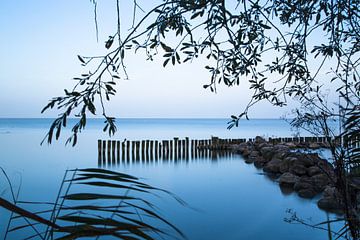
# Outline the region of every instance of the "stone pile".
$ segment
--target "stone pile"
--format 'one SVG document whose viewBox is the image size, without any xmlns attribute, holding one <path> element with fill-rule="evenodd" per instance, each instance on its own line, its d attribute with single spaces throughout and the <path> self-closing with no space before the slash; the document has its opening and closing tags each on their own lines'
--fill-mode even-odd
<svg viewBox="0 0 360 240">
<path fill-rule="evenodd" d="M 292 143 L 287 143 L 273 144 L 260 137 L 256 137 L 254 142 L 247 142 L 232 146 L 232 150 L 242 155 L 245 159 L 245 163 L 252 163 L 258 168 L 262 168 L 264 172 L 274 177 L 278 182 L 281 188 L 296 192 L 301 198 L 312 198 L 322 193 L 322 196 L 318 202 L 318 206 L 324 210 L 338 212 L 342 209 L 341 199 L 334 185 L 335 177 L 333 166 L 325 160 L 320 158 L 317 153 L 308 153 L 291 150 L 299 147 Z"/>
</svg>

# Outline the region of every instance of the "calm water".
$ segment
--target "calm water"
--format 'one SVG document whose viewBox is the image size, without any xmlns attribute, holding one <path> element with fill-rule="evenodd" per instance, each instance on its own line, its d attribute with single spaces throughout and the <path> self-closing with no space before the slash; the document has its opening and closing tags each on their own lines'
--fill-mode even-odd
<svg viewBox="0 0 360 240">
<path fill-rule="evenodd" d="M 241 156 L 221 156 L 215 161 L 209 158 L 184 161 L 174 161 L 111 166 L 110 168 L 144 178 L 147 183 L 169 190 L 178 195 L 198 211 L 184 207 L 170 199 L 160 199 L 157 203 L 163 215 L 183 231 L 190 240 L 214 239 L 327 239 L 327 232 L 310 228 L 305 226 L 286 223 L 283 219 L 288 216 L 285 210 L 292 209 L 302 218 L 315 223 L 326 220 L 327 214 L 316 207 L 316 199 L 310 200 L 301 199 L 294 194 L 284 195 L 276 183 L 261 174 L 254 166 L 245 164 Z M 52 145 L 39 146 L 51 121 L 46 119 L 0 119 L 1 165 L 6 171 L 16 188 L 21 184 L 20 199 L 32 201 L 54 201 L 65 170 L 74 168 L 97 167 L 97 139 L 109 139 L 102 131 L 102 120 L 90 120 L 85 132 L 81 134 L 78 145 L 74 148 L 64 145 L 64 139 Z M 174 137 L 207 138 L 214 136 L 229 138 L 253 137 L 257 135 L 272 137 L 282 137 L 291 136 L 290 126 L 282 120 L 254 120 L 241 122 L 240 127 L 230 131 L 226 129 L 226 119 L 127 119 L 118 121 L 118 132 L 114 139 L 169 139 Z M 9 189 L 2 174 L 0 180 L 0 195 L 9 198 Z M 0 231 L 2 235 L 9 213 L 0 208 Z M 68 131 L 62 133 L 68 136 Z M 334 229 L 341 227 L 334 225 Z"/>
</svg>

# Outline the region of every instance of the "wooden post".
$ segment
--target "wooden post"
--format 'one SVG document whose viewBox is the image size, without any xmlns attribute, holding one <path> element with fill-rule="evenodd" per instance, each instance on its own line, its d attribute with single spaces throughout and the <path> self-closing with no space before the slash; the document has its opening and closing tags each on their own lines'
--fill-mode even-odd
<svg viewBox="0 0 360 240">
<path fill-rule="evenodd" d="M 112 142 L 112 164 L 115 165 L 116 159 L 116 142 L 114 139 Z"/>
<path fill-rule="evenodd" d="M 126 147 L 126 157 L 127 155 L 126 159 L 127 163 L 130 163 L 130 141 L 126 141 L 127 146 Z"/>
<path fill-rule="evenodd" d="M 131 142 L 132 150 L 131 148 L 132 156 L 131 158 L 133 162 L 135 159 L 135 151 L 136 145 L 135 141 L 133 141 Z"/>
<path fill-rule="evenodd" d="M 159 145 L 158 141 L 155 141 L 154 145 L 155 143 L 155 150 L 154 148 L 155 154 L 155 159 L 157 162 L 158 158 L 158 145 Z"/>
<path fill-rule="evenodd" d="M 174 160 L 177 160 L 178 152 L 178 140 L 179 138 L 178 137 L 174 137 Z"/>
<path fill-rule="evenodd" d="M 150 161 L 154 161 L 153 152 L 154 141 L 152 139 L 150 142 Z"/>
<path fill-rule="evenodd" d="M 185 159 L 188 160 L 189 160 L 189 137 L 185 137 Z"/>
<path fill-rule="evenodd" d="M 124 162 L 126 162 L 125 155 L 125 151 L 126 153 L 125 149 L 125 145 L 126 147 L 125 142 L 122 142 L 121 145 L 121 160 Z"/>
<path fill-rule="evenodd" d="M 144 162 L 145 160 L 145 140 L 142 140 L 141 143 L 141 161 Z"/>
<path fill-rule="evenodd" d="M 162 158 L 163 160 L 167 160 L 167 142 L 168 141 L 164 140 L 162 142 Z"/>
<path fill-rule="evenodd" d="M 159 142 L 159 160 L 161 161 L 163 156 L 162 153 L 162 149 L 163 147 L 160 141 Z"/>
<path fill-rule="evenodd" d="M 102 141 L 100 140 L 98 140 L 98 167 L 101 167 L 102 165 L 102 158 L 101 160 L 102 156 Z"/>
<path fill-rule="evenodd" d="M 171 140 L 169 140 L 169 148 L 170 156 L 170 160 L 173 160 L 173 141 Z"/>
<path fill-rule="evenodd" d="M 108 140 L 107 145 L 107 161 L 108 165 L 111 165 L 111 140 Z"/>
<path fill-rule="evenodd" d="M 136 157 L 135 158 L 136 162 L 139 162 L 140 160 L 140 141 L 136 141 Z"/>
<path fill-rule="evenodd" d="M 150 161 L 149 156 L 149 150 L 150 140 L 146 140 L 146 144 L 145 155 L 145 159 L 147 162 Z"/>
<path fill-rule="evenodd" d="M 117 141 L 117 162 L 120 163 L 120 141 Z"/>
<path fill-rule="evenodd" d="M 186 140 L 181 140 L 182 144 L 182 158 L 185 159 L 186 157 Z"/>
<path fill-rule="evenodd" d="M 106 162 L 106 142 L 104 139 L 102 142 L 102 150 L 103 148 L 102 153 L 102 162 L 104 166 Z"/>
</svg>

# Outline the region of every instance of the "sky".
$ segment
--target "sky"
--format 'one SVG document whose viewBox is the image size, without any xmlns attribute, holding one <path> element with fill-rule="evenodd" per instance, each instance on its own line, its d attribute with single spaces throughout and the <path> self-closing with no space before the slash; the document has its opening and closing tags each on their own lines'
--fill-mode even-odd
<svg viewBox="0 0 360 240">
<path fill-rule="evenodd" d="M 99 33 L 99 41 L 97 41 L 94 20 L 94 9 L 92 3 L 88 0 L 79 0 L 75 1 L 67 0 L 56 1 L 34 0 L 2 0 L 0 8 L 0 86 L 0 117 L 53 117 L 57 115 L 56 111 L 47 112 L 43 114 L 39 113 L 52 97 L 62 95 L 65 88 L 71 89 L 74 84 L 72 78 L 80 75 L 84 70 L 80 65 L 77 55 L 89 56 L 105 53 L 104 42 L 116 31 L 116 20 L 115 1 L 99 1 L 97 10 Z M 209 79 L 208 71 L 204 67 L 207 63 L 201 60 L 190 63 L 162 68 L 162 58 L 154 61 L 146 61 L 144 56 L 140 55 L 126 57 L 126 65 L 130 80 L 121 80 L 116 87 L 117 94 L 107 106 L 108 113 L 113 116 L 127 118 L 135 117 L 190 118 L 225 118 L 241 113 L 250 99 L 251 93 L 248 88 L 248 84 L 244 81 L 237 87 L 230 88 L 220 85 L 216 94 L 204 89 L 203 85 L 208 83 Z M 282 108 L 271 107 L 269 103 L 261 103 L 252 109 L 249 116 L 253 118 L 278 118 L 289 112 L 292 107 Z M 131 19 L 131 11 L 124 7 L 121 14 L 127 19 Z M 150 1 L 138 1 L 145 10 L 151 8 Z"/>
</svg>

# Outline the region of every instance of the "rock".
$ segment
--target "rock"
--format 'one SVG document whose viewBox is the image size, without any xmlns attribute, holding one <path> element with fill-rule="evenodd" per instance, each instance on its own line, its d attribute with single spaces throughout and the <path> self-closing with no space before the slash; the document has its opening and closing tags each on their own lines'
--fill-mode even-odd
<svg viewBox="0 0 360 240">
<path fill-rule="evenodd" d="M 320 148 L 320 145 L 317 143 L 310 143 L 309 146 L 310 149 L 316 149 Z"/>
<path fill-rule="evenodd" d="M 293 187 L 295 183 L 299 181 L 299 177 L 294 175 L 295 174 L 290 173 L 286 172 L 288 173 L 284 173 L 280 176 L 279 181 L 280 186 Z"/>
<path fill-rule="evenodd" d="M 297 164 L 302 165 L 306 167 L 310 167 L 315 165 L 313 164 L 315 164 L 313 159 L 306 154 L 301 154 L 297 156 L 298 161 L 297 159 L 296 165 Z"/>
<path fill-rule="evenodd" d="M 261 156 L 259 156 L 255 159 L 254 163 L 255 167 L 260 168 L 262 168 L 268 161 Z"/>
<path fill-rule="evenodd" d="M 236 151 L 238 153 L 243 154 L 244 152 L 248 147 L 247 143 L 241 143 L 232 147 L 234 151 Z"/>
<path fill-rule="evenodd" d="M 322 173 L 322 171 L 319 167 L 315 166 L 312 166 L 308 168 L 307 171 L 308 176 L 310 176 L 310 177 L 320 173 Z"/>
<path fill-rule="evenodd" d="M 242 153 L 243 157 L 245 157 L 245 158 L 249 156 L 252 151 L 252 148 L 251 147 L 247 147 L 247 149 L 246 147 Z"/>
<path fill-rule="evenodd" d="M 261 154 L 265 159 L 270 161 L 274 154 L 274 149 L 273 147 L 265 146 L 267 147 L 262 147 L 260 150 Z"/>
<path fill-rule="evenodd" d="M 255 138 L 255 144 L 266 143 L 266 141 L 263 137 L 257 136 Z"/>
<path fill-rule="evenodd" d="M 245 160 L 246 163 L 252 163 L 259 157 L 260 153 L 257 151 L 255 150 L 251 152 Z"/>
<path fill-rule="evenodd" d="M 282 162 L 282 160 L 280 159 L 273 158 L 273 159 L 265 164 L 264 169 L 263 167 L 264 172 L 275 173 L 280 173 L 280 166 Z"/>
<path fill-rule="evenodd" d="M 298 146 L 296 144 L 292 142 L 287 142 L 289 143 L 285 143 L 286 146 L 290 148 L 295 148 Z"/>
<path fill-rule="evenodd" d="M 315 189 L 317 189 L 319 191 L 323 191 L 325 188 L 330 182 L 330 181 L 329 177 L 325 174 L 320 173 L 320 174 L 315 175 L 310 178 L 311 180 L 314 184 Z"/>
<path fill-rule="evenodd" d="M 290 166 L 289 169 L 290 172 L 298 176 L 302 176 L 307 174 L 307 170 L 306 167 L 305 167 L 301 165 L 292 165 L 294 166 Z"/>
<path fill-rule="evenodd" d="M 289 147 L 288 147 L 284 145 L 278 144 L 273 147 L 273 151 L 274 153 L 272 157 L 272 158 L 279 159 L 283 159 L 287 156 L 288 156 L 290 151 Z"/>
<path fill-rule="evenodd" d="M 289 168 L 290 164 L 288 161 L 283 160 L 279 168 L 279 170 L 282 174 L 283 173 L 289 172 Z"/>
<path fill-rule="evenodd" d="M 317 203 L 318 207 L 324 210 L 339 213 L 337 212 L 342 212 L 343 206 L 342 208 L 342 204 L 338 201 L 334 199 L 328 198 L 321 198 Z"/>
<path fill-rule="evenodd" d="M 317 191 L 312 188 L 304 188 L 306 189 L 302 189 L 298 191 L 298 195 L 303 198 L 312 198 L 316 196 L 317 195 Z"/>
<path fill-rule="evenodd" d="M 298 180 L 294 185 L 294 189 L 295 191 L 299 191 L 303 189 L 313 188 L 313 184 L 310 178 L 306 177 L 302 176 L 304 177 L 299 178 L 299 182 Z"/>
</svg>

